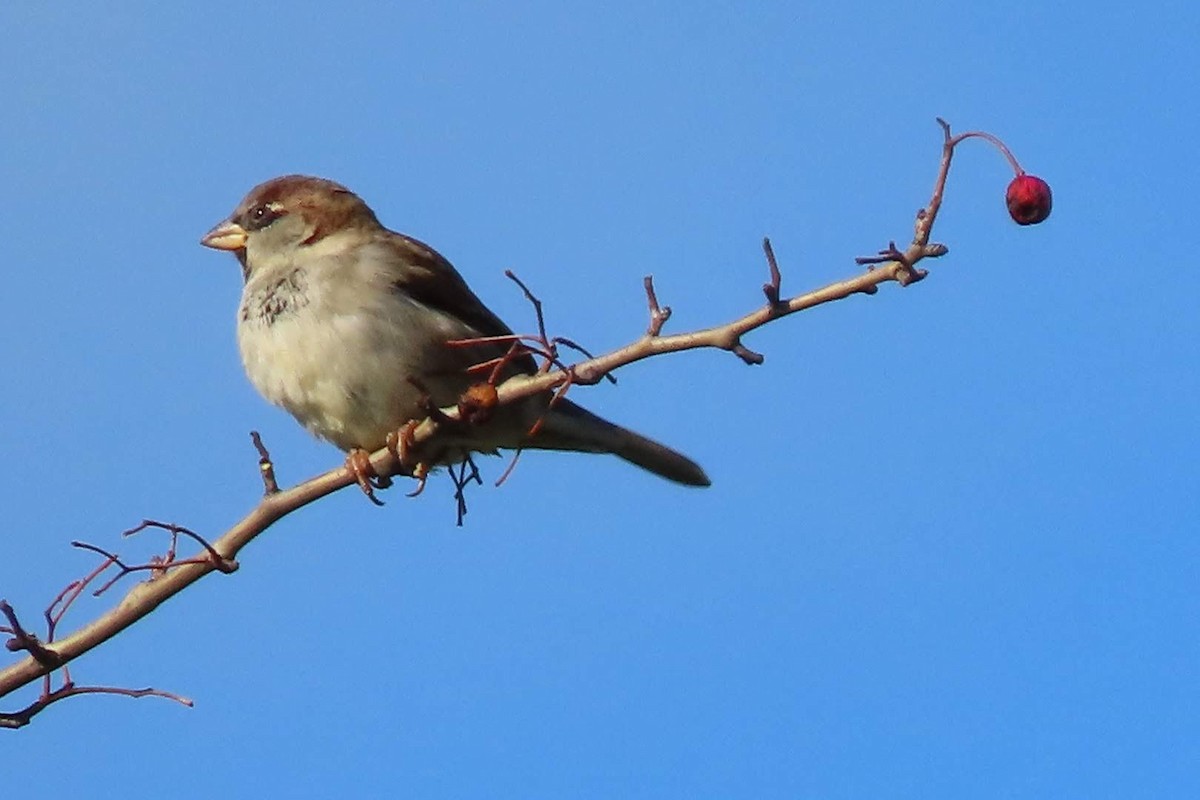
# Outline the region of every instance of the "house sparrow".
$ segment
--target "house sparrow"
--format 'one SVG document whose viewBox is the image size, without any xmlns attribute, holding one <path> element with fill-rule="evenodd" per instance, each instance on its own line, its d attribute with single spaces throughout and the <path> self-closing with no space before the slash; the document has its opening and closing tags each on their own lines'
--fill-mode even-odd
<svg viewBox="0 0 1200 800">
<path fill-rule="evenodd" d="M 384 227 L 360 197 L 335 182 L 315 177 L 291 175 L 272 179 L 252 189 L 231 215 L 201 238 L 203 246 L 235 253 L 245 280 L 238 316 L 237 336 L 242 362 L 253 385 L 267 400 L 287 410 L 308 430 L 349 453 L 347 463 L 369 495 L 369 485 L 360 472 L 370 466 L 365 454 L 380 448 L 407 422 L 427 416 L 428 404 L 452 406 L 469 386 L 481 380 L 466 373 L 471 365 L 506 355 L 509 342 L 453 347 L 447 341 L 512 334 L 509 328 L 478 299 L 452 265 L 429 245 Z M 563 397 L 551 407 L 549 392 L 498 408 L 486 424 L 456 426 L 442 451 L 420 454 L 433 464 L 454 463 L 473 451 L 522 448 L 610 453 L 670 480 L 698 487 L 711 483 L 701 467 L 675 450 L 602 419 Z M 501 377 L 537 371 L 533 358 L 527 354 L 512 359 Z M 540 417 L 544 421 L 534 436 L 528 434 Z"/>
</svg>

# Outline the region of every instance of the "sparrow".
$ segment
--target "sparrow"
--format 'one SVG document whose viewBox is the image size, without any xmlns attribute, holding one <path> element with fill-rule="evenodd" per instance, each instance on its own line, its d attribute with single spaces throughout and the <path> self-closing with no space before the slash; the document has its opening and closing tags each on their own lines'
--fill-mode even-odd
<svg viewBox="0 0 1200 800">
<path fill-rule="evenodd" d="M 388 438 L 412 421 L 427 417 L 431 407 L 453 406 L 480 377 L 467 372 L 472 365 L 510 355 L 500 378 L 537 372 L 536 361 L 526 352 L 511 358 L 509 340 L 451 347 L 449 341 L 511 336 L 512 332 L 471 290 L 455 268 L 430 245 L 384 227 L 370 207 L 346 186 L 318 177 L 288 174 L 255 186 L 229 216 L 201 238 L 203 246 L 233 252 L 241 266 L 244 285 L 237 317 L 237 342 L 248 379 L 266 400 L 286 410 L 309 431 L 348 453 L 347 465 L 370 496 L 363 472 L 371 467 L 365 455 L 395 441 Z M 565 398 L 544 393 L 497 408 L 492 418 L 481 424 L 457 424 L 435 454 L 420 453 L 425 464 L 454 464 L 474 452 L 493 453 L 500 449 L 541 449 L 613 454 L 648 471 L 681 484 L 707 487 L 711 481 L 697 463 L 660 443 L 605 420 Z"/>
</svg>

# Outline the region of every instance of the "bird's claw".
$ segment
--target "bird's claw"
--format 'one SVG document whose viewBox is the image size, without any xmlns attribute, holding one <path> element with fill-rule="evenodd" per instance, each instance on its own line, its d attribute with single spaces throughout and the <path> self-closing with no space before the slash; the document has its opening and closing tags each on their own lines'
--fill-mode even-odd
<svg viewBox="0 0 1200 800">
<path fill-rule="evenodd" d="M 418 425 L 418 421 L 410 421 L 397 430 L 388 434 L 385 441 L 387 449 L 400 463 L 402 469 L 419 481 L 413 492 L 407 494 L 411 498 L 423 493 L 430 470 L 429 465 L 415 458 L 415 432 Z"/>
<path fill-rule="evenodd" d="M 372 466 L 369 453 L 361 448 L 355 448 L 348 453 L 345 466 L 368 499 L 377 506 L 383 506 L 384 502 L 375 497 L 375 489 L 385 489 L 392 485 L 391 479 L 377 474 Z"/>
<path fill-rule="evenodd" d="M 423 463 L 419 463 L 414 467 L 413 476 L 418 481 L 417 485 L 413 491 L 407 494 L 408 497 L 415 497 L 421 494 L 425 489 L 429 472 L 429 468 Z"/>
</svg>

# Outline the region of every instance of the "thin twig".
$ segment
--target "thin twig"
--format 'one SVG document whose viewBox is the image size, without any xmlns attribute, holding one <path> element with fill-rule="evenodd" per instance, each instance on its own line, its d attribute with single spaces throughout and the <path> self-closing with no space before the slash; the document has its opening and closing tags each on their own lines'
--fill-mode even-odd
<svg viewBox="0 0 1200 800">
<path fill-rule="evenodd" d="M 543 312 L 543 307 L 541 301 L 531 291 L 521 279 L 517 276 L 513 270 L 506 269 L 504 273 L 506 277 L 516 283 L 521 289 L 528 301 L 533 305 L 535 311 L 540 341 L 550 344 L 547 336 Z"/>
<path fill-rule="evenodd" d="M 192 700 L 170 692 L 153 688 L 131 689 L 116 687 L 92 686 L 76 686 L 68 681 L 58 690 L 44 693 L 35 701 L 19 711 L 6 713 L 0 712 L 0 728 L 16 729 L 28 725 L 35 716 L 54 703 L 70 697 L 88 694 L 108 694 L 136 698 L 153 696 L 171 700 L 190 708 L 195 706 Z"/>
<path fill-rule="evenodd" d="M 780 297 L 781 287 L 781 275 L 773 248 L 769 238 L 764 236 L 762 244 L 764 252 L 768 262 L 770 280 L 762 288 L 768 303 L 773 309 L 781 305 Z"/>
<path fill-rule="evenodd" d="M 264 487 L 264 494 L 268 496 L 280 492 L 272 461 L 269 453 L 257 431 L 251 431 L 250 433 L 253 444 L 259 456 L 259 468 Z"/>
<path fill-rule="evenodd" d="M 129 537 L 149 528 L 165 530 L 172 534 L 173 540 L 171 548 L 163 566 L 178 562 L 174 562 L 174 538 L 179 535 L 183 535 L 193 540 L 206 550 L 219 571 L 228 574 L 238 570 L 238 564 L 234 561 L 225 558 L 203 537 L 188 528 L 174 524 L 145 519 L 142 523 L 121 533 L 123 537 Z"/>
<path fill-rule="evenodd" d="M 10 652 L 25 651 L 43 668 L 54 669 L 61 665 L 63 661 L 59 654 L 43 645 L 37 636 L 26 631 L 19 621 L 13 608 L 6 600 L 0 600 L 0 613 L 9 621 L 8 631 L 13 637 L 6 642 L 6 647 Z"/>
<path fill-rule="evenodd" d="M 580 353 L 589 359 L 595 358 L 595 355 L 587 349 L 572 340 L 565 337 L 557 336 L 552 340 L 555 344 L 561 344 Z M 615 385 L 619 382 L 616 377 L 610 373 L 603 375 L 603 378 Z"/>
<path fill-rule="evenodd" d="M 456 504 L 456 526 L 461 527 L 468 510 L 465 497 L 466 486 L 473 482 L 482 486 L 482 480 L 476 464 L 468 452 L 459 466 L 458 473 L 452 463 L 447 469 L 455 488 L 454 497 Z"/>
<path fill-rule="evenodd" d="M 107 558 L 82 579 L 74 581 L 58 594 L 45 610 L 44 614 L 47 624 L 47 641 L 53 643 L 58 624 L 75 601 L 83 592 L 90 583 L 115 562 L 113 558 Z"/>
<path fill-rule="evenodd" d="M 653 276 L 647 274 L 642 281 L 647 298 L 650 320 L 646 333 L 647 337 L 658 337 L 664 325 L 671 318 L 672 310 L 669 306 L 660 306 L 653 283 Z"/>
</svg>

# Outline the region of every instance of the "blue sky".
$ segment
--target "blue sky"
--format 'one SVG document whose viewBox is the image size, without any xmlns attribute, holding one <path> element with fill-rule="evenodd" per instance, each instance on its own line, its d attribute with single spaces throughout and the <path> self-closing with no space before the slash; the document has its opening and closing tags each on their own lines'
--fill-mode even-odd
<svg viewBox="0 0 1200 800">
<path fill-rule="evenodd" d="M 978 141 L 960 149 L 935 237 L 951 246 L 925 283 L 839 303 L 775 323 L 747 340 L 768 359 L 751 369 L 725 353 L 690 353 L 637 365 L 574 398 L 609 417 L 675 445 L 706 465 L 713 488 L 684 491 L 609 459 L 528 453 L 507 485 L 474 492 L 466 528 L 456 529 L 445 479 L 414 501 L 393 490 L 380 510 L 348 490 L 290 517 L 245 550 L 236 576 L 209 578 L 76 665 L 78 682 L 167 688 L 197 700 L 193 710 L 155 699 L 79 698 L 55 706 L 0 746 L 5 783 L 55 794 L 222 797 L 1073 797 L 1194 796 L 1200 788 L 1197 405 L 1199 328 L 1191 286 L 1196 207 L 1195 5 L 898 3 L 607 4 L 240 4 L 213 2 L 200 7 L 7 4 L 0 12 L 2 363 L 1 593 L 30 621 L 63 585 L 95 563 L 66 544 L 76 537 L 144 558 L 156 541 L 118 542 L 119 531 L 151 516 L 215 535 L 252 508 L 260 489 L 247 431 L 261 430 L 287 483 L 330 469 L 341 457 L 256 396 L 240 371 L 232 323 L 241 281 L 234 259 L 196 244 L 255 182 L 289 171 L 331 176 L 360 192 L 387 224 L 436 245 L 513 328 L 530 328 L 529 308 L 502 273 L 513 268 L 545 300 L 551 329 L 601 351 L 627 343 L 645 328 L 641 276 L 653 272 L 674 332 L 724 321 L 761 302 L 761 236 L 772 236 L 790 294 L 855 274 L 854 257 L 906 238 L 934 179 L 940 140 L 934 117 L 999 134 L 1056 192 L 1047 224 L 1022 230 L 1004 214 L 1005 162 Z M 67 628 L 108 607 L 97 599 L 77 606 Z"/>
</svg>

